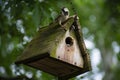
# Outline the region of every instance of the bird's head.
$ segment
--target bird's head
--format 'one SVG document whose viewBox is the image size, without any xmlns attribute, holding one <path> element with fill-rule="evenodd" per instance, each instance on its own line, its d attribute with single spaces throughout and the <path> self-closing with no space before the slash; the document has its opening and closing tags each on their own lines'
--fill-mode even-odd
<svg viewBox="0 0 120 80">
<path fill-rule="evenodd" d="M 69 16 L 69 12 L 68 8 L 64 7 L 60 10 L 62 10 L 62 15 Z"/>
</svg>

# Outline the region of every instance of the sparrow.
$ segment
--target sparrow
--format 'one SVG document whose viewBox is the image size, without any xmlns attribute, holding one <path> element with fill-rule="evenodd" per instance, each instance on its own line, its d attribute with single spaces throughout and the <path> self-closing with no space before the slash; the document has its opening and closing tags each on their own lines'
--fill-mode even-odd
<svg viewBox="0 0 120 80">
<path fill-rule="evenodd" d="M 54 20 L 58 22 L 59 22 L 60 25 L 64 28 L 62 24 L 62 22 L 63 22 L 69 18 L 69 9 L 65 7 L 64 6 L 61 10 L 61 14 Z"/>
</svg>

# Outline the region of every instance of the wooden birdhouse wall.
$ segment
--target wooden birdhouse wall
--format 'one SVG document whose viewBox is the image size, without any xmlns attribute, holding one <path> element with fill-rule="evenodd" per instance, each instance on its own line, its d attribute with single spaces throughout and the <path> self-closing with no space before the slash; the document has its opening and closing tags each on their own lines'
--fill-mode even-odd
<svg viewBox="0 0 120 80">
<path fill-rule="evenodd" d="M 69 63 L 77 66 L 83 68 L 83 64 L 84 64 L 80 49 L 79 48 L 76 38 L 73 32 L 73 31 L 68 30 L 68 32 L 67 30 L 63 38 L 59 43 L 56 49 L 56 53 L 55 58 L 56 58 Z"/>
</svg>

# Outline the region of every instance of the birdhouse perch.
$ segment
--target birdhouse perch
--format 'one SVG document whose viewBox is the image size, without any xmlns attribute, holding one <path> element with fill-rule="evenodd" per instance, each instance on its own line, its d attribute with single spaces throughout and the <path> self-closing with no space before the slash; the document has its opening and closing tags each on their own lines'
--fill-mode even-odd
<svg viewBox="0 0 120 80">
<path fill-rule="evenodd" d="M 79 19 L 78 21 L 77 16 L 71 17 L 70 17 L 62 23 L 63 28 L 62 26 L 61 28 L 61 24 L 60 26 L 59 22 L 54 22 L 47 26 L 39 29 L 38 33 L 36 35 L 31 41 L 20 56 L 17 59 L 15 63 L 18 64 L 24 64 L 35 68 L 46 72 L 65 80 L 69 78 L 73 77 L 88 71 L 91 70 L 91 66 L 90 62 L 89 55 L 87 52 L 82 35 L 82 32 L 79 23 Z"/>
</svg>

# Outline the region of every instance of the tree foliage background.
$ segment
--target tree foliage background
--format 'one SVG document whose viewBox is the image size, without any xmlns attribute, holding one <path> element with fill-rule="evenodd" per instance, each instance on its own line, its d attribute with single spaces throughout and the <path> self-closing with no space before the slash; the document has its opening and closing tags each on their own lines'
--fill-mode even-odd
<svg viewBox="0 0 120 80">
<path fill-rule="evenodd" d="M 34 36 L 38 29 L 46 25 L 47 25 L 54 20 L 56 16 L 60 14 L 60 8 L 64 7 L 68 7 L 70 10 L 72 16 L 75 12 L 71 9 L 74 7 L 77 13 L 80 18 L 80 22 L 82 29 L 84 38 L 88 49 L 91 56 L 92 69 L 94 69 L 90 72 L 72 79 L 77 80 L 107 80 L 119 80 L 120 78 L 119 73 L 120 75 L 120 0 L 6 0 L 0 0 L 0 77 L 9 78 L 15 77 L 19 75 L 25 76 L 31 79 L 31 78 L 37 80 L 53 80 L 56 78 L 44 72 L 22 65 L 19 68 L 15 66 L 14 62 L 19 55 L 21 54 L 24 49 L 26 45 Z M 72 2 L 72 6 L 70 2 L 70 1 Z M 96 62 L 97 60 L 97 64 L 95 64 Z"/>
</svg>

